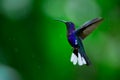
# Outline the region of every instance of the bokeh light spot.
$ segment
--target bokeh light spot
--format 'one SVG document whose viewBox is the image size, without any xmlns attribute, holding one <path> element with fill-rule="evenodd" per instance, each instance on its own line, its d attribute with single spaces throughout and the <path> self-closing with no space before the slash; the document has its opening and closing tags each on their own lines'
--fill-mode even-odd
<svg viewBox="0 0 120 80">
<path fill-rule="evenodd" d="M 2 0 L 2 11 L 4 15 L 11 19 L 16 19 L 14 20 L 18 19 L 22 19 L 26 17 L 27 17 L 31 10 L 32 6 L 32 0 Z"/>
</svg>

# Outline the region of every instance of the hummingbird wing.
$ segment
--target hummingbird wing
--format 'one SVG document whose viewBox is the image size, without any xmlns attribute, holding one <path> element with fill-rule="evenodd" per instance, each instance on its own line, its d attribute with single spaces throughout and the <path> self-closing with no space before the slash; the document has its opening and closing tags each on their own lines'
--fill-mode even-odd
<svg viewBox="0 0 120 80">
<path fill-rule="evenodd" d="M 76 30 L 77 31 L 75 31 L 77 35 L 83 39 L 91 33 L 98 25 L 103 19 L 101 18 L 96 18 L 94 19 L 89 21 L 83 24 L 81 28 Z"/>
</svg>

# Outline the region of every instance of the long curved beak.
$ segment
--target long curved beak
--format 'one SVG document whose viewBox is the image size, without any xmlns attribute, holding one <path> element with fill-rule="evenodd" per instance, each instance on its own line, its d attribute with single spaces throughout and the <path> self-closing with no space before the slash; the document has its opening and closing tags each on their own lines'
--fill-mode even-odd
<svg viewBox="0 0 120 80">
<path fill-rule="evenodd" d="M 57 20 L 59 19 L 55 20 L 61 22 L 66 23 L 68 21 L 62 20 Z"/>
</svg>

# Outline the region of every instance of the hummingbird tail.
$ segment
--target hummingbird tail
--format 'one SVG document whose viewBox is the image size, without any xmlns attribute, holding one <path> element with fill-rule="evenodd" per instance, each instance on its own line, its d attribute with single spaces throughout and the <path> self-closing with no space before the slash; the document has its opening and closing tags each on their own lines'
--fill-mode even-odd
<svg viewBox="0 0 120 80">
<path fill-rule="evenodd" d="M 78 62 L 78 66 L 79 65 L 81 66 L 85 64 L 88 65 L 88 61 L 86 57 L 86 56 L 80 54 L 78 50 L 79 49 L 74 49 L 74 50 L 71 56 L 71 63 L 72 61 L 75 66 Z"/>
<path fill-rule="evenodd" d="M 80 48 L 79 50 L 79 54 L 83 59 L 83 63 L 85 61 L 84 65 L 85 63 L 88 67 L 91 63 L 85 52 L 84 53 L 80 51 Z"/>
</svg>

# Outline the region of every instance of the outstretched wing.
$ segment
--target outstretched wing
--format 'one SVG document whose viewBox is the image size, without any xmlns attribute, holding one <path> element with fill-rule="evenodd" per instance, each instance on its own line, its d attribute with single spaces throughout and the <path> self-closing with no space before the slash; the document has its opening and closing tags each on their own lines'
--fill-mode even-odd
<svg viewBox="0 0 120 80">
<path fill-rule="evenodd" d="M 89 21 L 82 25 L 83 26 L 79 29 L 78 29 L 75 31 L 77 35 L 83 39 L 91 33 L 98 25 L 103 19 L 101 18 L 96 18 L 94 19 Z"/>
</svg>

